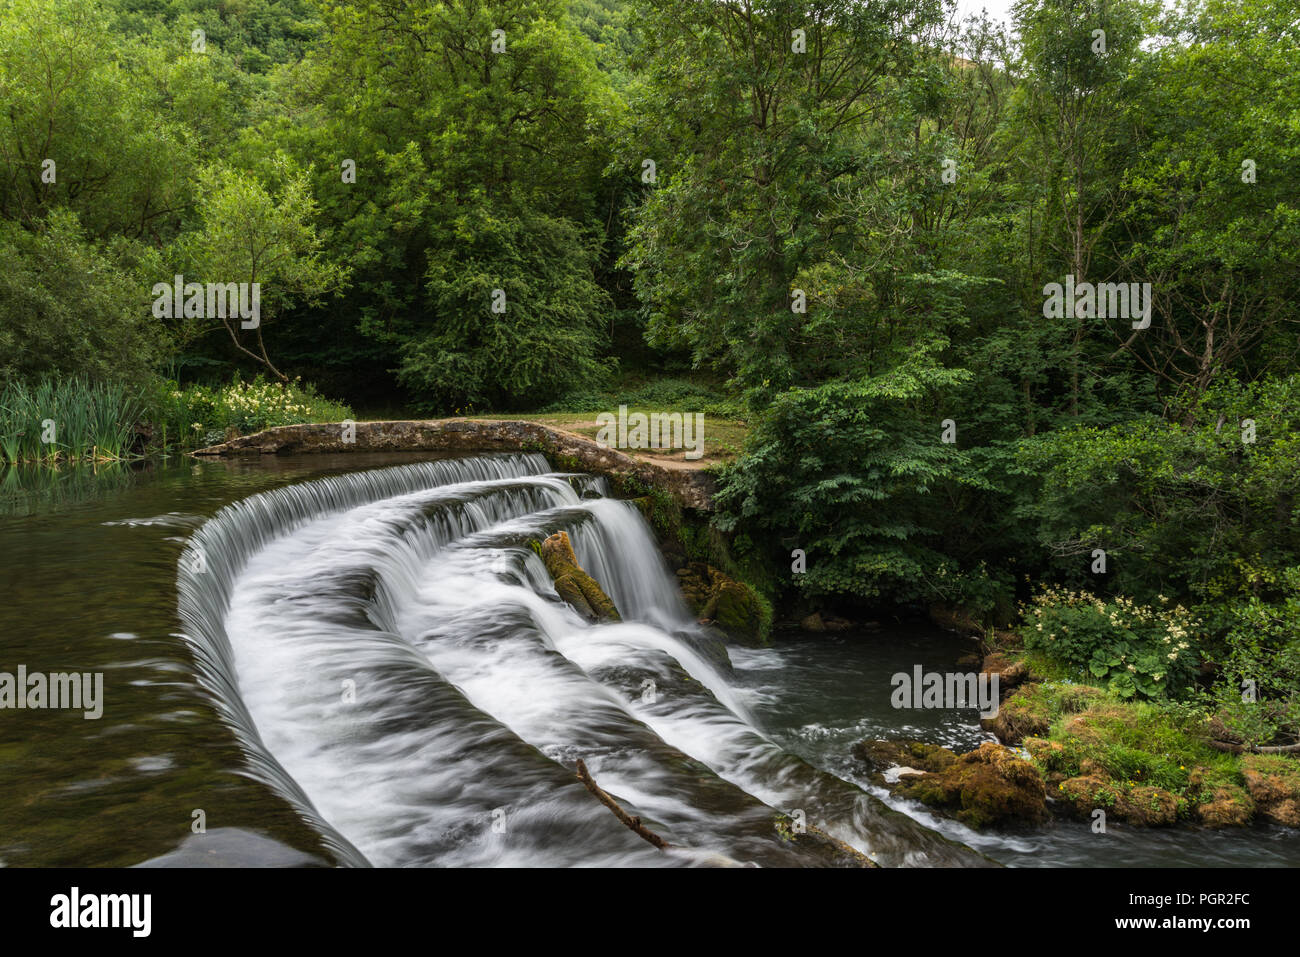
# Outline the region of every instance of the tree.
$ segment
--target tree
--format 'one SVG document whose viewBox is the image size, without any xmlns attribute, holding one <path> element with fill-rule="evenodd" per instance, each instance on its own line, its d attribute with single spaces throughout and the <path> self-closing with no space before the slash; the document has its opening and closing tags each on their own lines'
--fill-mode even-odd
<svg viewBox="0 0 1300 957">
<path fill-rule="evenodd" d="M 152 364 L 165 356 L 169 343 L 165 330 L 150 319 L 146 277 L 158 267 L 158 258 L 140 246 L 121 239 L 102 244 L 92 241 L 69 210 L 55 210 L 29 230 L 14 222 L 0 222 L 0 259 L 7 265 L 0 272 L 0 381 L 32 381 L 49 376 L 62 378 L 83 377 L 92 381 L 120 380 L 136 385 L 148 379 Z"/>
<path fill-rule="evenodd" d="M 250 175 L 214 165 L 200 172 L 198 186 L 198 228 L 181 238 L 180 257 L 192 274 L 187 279 L 205 283 L 245 283 L 259 287 L 261 312 L 252 326 L 231 309 L 223 316 L 182 317 L 183 338 L 189 342 L 217 328 L 225 330 L 235 350 L 257 362 L 284 382 L 289 378 L 274 365 L 267 352 L 263 332 L 265 324 L 289 305 L 299 302 L 311 303 L 341 288 L 347 277 L 346 268 L 328 261 L 322 253 L 324 243 L 314 224 L 318 211 L 308 185 L 308 174 L 283 164 L 280 168 L 282 182 L 276 195 Z"/>
<path fill-rule="evenodd" d="M 852 355 L 874 332 L 893 333 L 893 320 L 907 321 L 892 275 L 919 271 L 905 246 L 912 229 L 910 176 L 915 164 L 908 145 L 926 103 L 924 65 L 938 57 L 932 43 L 940 22 L 938 4 L 903 0 L 703 3 L 678 1 L 640 5 L 638 26 L 649 76 L 638 105 L 659 133 L 642 149 L 656 164 L 656 182 L 634 218 L 625 262 L 634 270 L 653 342 L 690 349 L 697 365 L 712 365 L 731 373 L 760 405 L 786 387 L 837 374 L 835 356 Z M 833 319 L 816 307 L 824 290 L 845 285 Z"/>
<path fill-rule="evenodd" d="M 1198 0 L 1168 24 L 1169 40 L 1143 64 L 1145 94 L 1129 105 L 1135 122 L 1146 126 L 1144 147 L 1125 172 L 1122 246 L 1116 255 L 1129 278 L 1151 282 L 1155 293 L 1152 324 L 1147 330 L 1114 329 L 1115 343 L 1172 394 L 1188 387 L 1201 394 L 1219 377 L 1236 371 L 1252 375 L 1293 369 L 1298 318 L 1294 305 L 1300 293 L 1300 211 L 1295 184 L 1300 178 L 1300 145 L 1294 132 L 1300 113 L 1300 92 L 1293 80 L 1300 71 L 1300 25 L 1292 5 L 1269 0 Z"/>
</svg>

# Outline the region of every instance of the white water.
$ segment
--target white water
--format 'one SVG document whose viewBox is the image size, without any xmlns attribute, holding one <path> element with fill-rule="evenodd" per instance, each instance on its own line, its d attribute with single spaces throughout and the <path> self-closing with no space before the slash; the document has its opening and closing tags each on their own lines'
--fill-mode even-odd
<svg viewBox="0 0 1300 957">
<path fill-rule="evenodd" d="M 818 771 L 764 737 L 745 691 L 733 685 L 714 636 L 693 621 L 640 513 L 630 504 L 602 497 L 602 481 L 554 474 L 539 455 L 510 455 L 428 463 L 345 475 L 257 495 L 222 511 L 195 535 L 180 568 L 181 612 L 208 685 L 250 756 L 250 771 L 297 805 L 345 863 L 387 865 L 533 865 L 816 864 L 820 858 L 779 838 L 772 824 L 775 812 L 803 809 L 808 819 L 886 864 L 978 864 L 980 860 L 839 778 Z M 580 563 L 606 588 L 625 621 L 591 626 L 557 598 L 543 565 L 526 543 L 559 529 L 569 532 Z M 581 757 L 603 788 L 680 850 L 664 854 L 638 838 L 587 792 L 572 772 Z"/>
</svg>

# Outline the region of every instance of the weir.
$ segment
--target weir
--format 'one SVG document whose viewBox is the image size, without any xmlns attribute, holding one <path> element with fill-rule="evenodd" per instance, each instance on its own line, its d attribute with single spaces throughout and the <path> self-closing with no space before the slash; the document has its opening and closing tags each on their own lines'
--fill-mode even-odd
<svg viewBox="0 0 1300 957">
<path fill-rule="evenodd" d="M 826 863 L 816 847 L 782 838 L 774 825 L 775 814 L 803 810 L 807 820 L 884 865 L 986 866 L 990 861 L 893 810 L 873 796 L 783 750 L 762 732 L 752 691 L 733 680 L 718 638 L 693 620 L 642 516 L 632 504 L 609 498 L 603 478 L 554 472 L 540 454 L 507 454 L 428 462 L 340 475 L 260 493 L 223 509 L 193 535 L 179 564 L 179 611 L 204 684 L 247 753 L 249 772 L 293 804 L 345 865 L 687 865 L 705 863 L 802 866 Z M 579 563 L 601 583 L 623 616 L 620 623 L 588 623 L 560 600 L 530 543 L 561 529 L 569 534 Z M 580 757 L 603 789 L 675 847 L 666 853 L 643 841 L 593 798 L 573 772 Z"/>
</svg>

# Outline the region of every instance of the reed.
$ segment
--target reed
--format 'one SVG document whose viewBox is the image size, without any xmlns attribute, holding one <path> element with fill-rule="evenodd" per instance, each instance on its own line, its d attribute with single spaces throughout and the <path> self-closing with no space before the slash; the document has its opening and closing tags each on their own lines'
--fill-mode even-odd
<svg viewBox="0 0 1300 957">
<path fill-rule="evenodd" d="M 109 461 L 128 458 L 133 425 L 139 420 L 144 407 L 138 393 L 126 385 L 108 382 L 94 383 L 75 378 L 66 380 L 47 379 L 33 383 L 9 383 L 0 390 L 0 453 L 8 464 L 33 463 L 51 465 L 66 462 Z"/>
</svg>

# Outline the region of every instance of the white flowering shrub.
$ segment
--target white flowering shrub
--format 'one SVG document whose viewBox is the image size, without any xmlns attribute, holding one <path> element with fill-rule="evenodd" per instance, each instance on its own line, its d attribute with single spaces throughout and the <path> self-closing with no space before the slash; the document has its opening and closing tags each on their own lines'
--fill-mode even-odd
<svg viewBox="0 0 1300 957">
<path fill-rule="evenodd" d="M 1084 591 L 1046 589 L 1025 608 L 1022 630 L 1025 646 L 1077 672 L 1081 679 L 1107 686 L 1117 697 L 1157 699 L 1176 696 L 1193 684 L 1200 658 L 1201 624 L 1182 604 L 1170 608 L 1162 595 L 1160 607 L 1142 606 L 1124 597 L 1104 599 Z"/>
<path fill-rule="evenodd" d="M 157 414 L 167 433 L 167 441 L 193 447 L 213 444 L 226 438 L 233 432 L 246 434 L 277 426 L 313 422 L 338 422 L 354 416 L 349 406 L 319 396 L 312 387 L 297 380 L 288 383 L 268 382 L 259 377 L 250 382 L 237 381 L 215 388 L 194 384 L 183 389 L 173 382 L 165 384 L 158 397 Z"/>
</svg>

